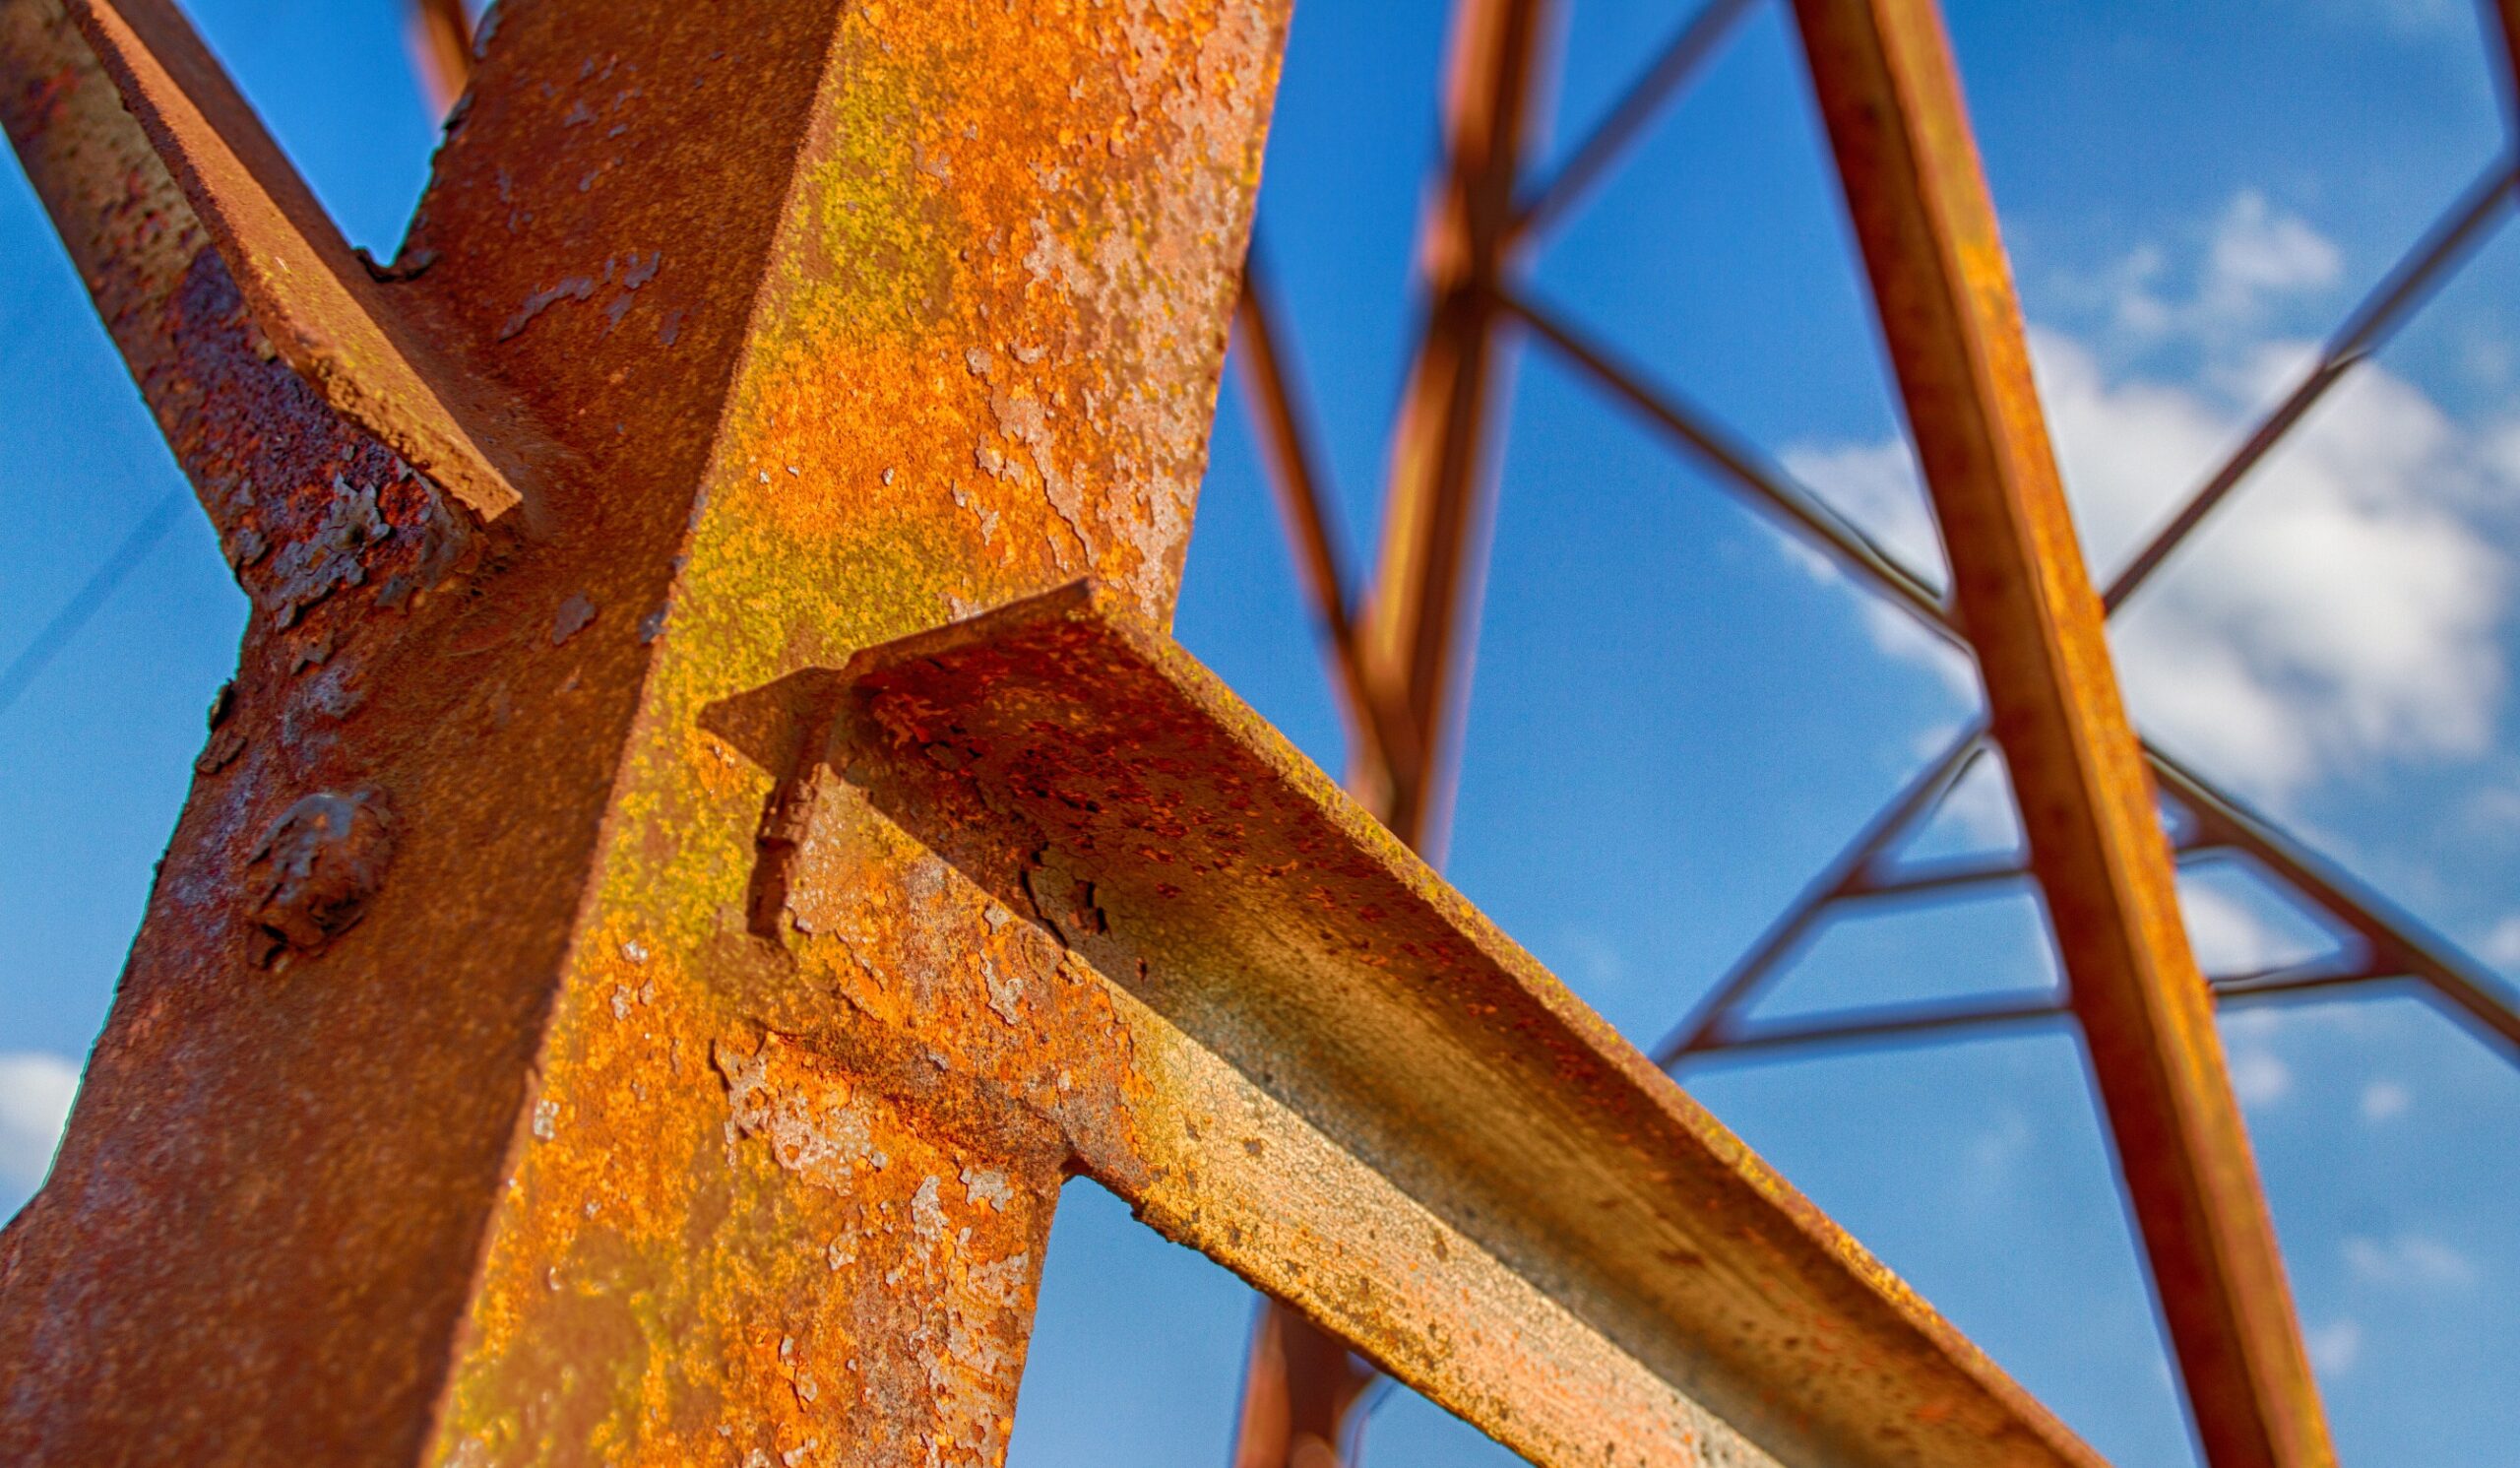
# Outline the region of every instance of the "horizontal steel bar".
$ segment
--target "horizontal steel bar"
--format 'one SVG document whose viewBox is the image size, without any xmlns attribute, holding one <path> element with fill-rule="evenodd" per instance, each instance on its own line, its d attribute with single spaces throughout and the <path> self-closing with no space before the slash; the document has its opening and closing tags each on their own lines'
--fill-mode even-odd
<svg viewBox="0 0 2520 1468">
<path fill-rule="evenodd" d="M 1932 1040 L 2059 1019 L 2068 1013 L 2060 998 L 2051 994 L 1999 1002 L 1982 1000 L 1860 1008 L 1793 1018 L 1741 1029 L 1720 1037 L 1692 1053 L 1694 1058 L 1706 1059 L 1744 1053 L 1905 1041 Z"/>
<path fill-rule="evenodd" d="M 964 870 L 1044 913 L 1112 988 L 1143 1088 L 1128 1098 L 1139 1154 L 1105 1180 L 1153 1223 L 1301 1308 L 1414 1386 L 1540 1462 L 1767 1460 L 1889 1464 L 2096 1463 L 2092 1453 L 1185 654 L 1092 590 L 1074 587 L 863 654 L 851 664 L 855 732 L 834 758 L 891 818 Z"/>
<path fill-rule="evenodd" d="M 1913 897 L 2022 880 L 2033 874 L 2016 854 L 2000 861 L 1957 860 L 1918 862 L 1882 873 L 1867 868 L 1837 897 L 1841 902 Z M 2187 859 L 2205 857 L 2223 849 L 2217 844 L 2174 840 L 2173 851 L 2186 866 Z"/>
<path fill-rule="evenodd" d="M 1944 1039 L 2059 1018 L 2068 1011 L 2053 995 L 2016 1000 L 1967 1000 L 1828 1011 L 1732 1031 L 1691 1052 L 1692 1058 L 1707 1059 L 1746 1053 Z M 2212 990 L 2221 1006 L 2310 994 L 2339 988 L 2406 980 L 2408 976 L 2362 966 L 2342 970 L 2312 964 L 2212 980 Z"/>
<path fill-rule="evenodd" d="M 1841 902 L 1913 897 L 2022 880 L 2031 876 L 2031 870 L 2016 858 L 1999 861 L 1953 861 L 1918 863 L 1886 874 L 1862 873 L 1837 897 Z"/>
</svg>

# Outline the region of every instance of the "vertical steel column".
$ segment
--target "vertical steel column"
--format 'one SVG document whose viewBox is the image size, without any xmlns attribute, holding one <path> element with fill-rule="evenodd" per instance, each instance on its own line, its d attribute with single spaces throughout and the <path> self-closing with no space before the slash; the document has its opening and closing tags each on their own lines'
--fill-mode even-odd
<svg viewBox="0 0 2520 1468">
<path fill-rule="evenodd" d="M 1804 46 L 1906 409 L 1952 564 L 1957 606 L 1979 659 L 1996 736 L 2014 780 L 2026 834 L 2201 1443 L 2215 1468 L 2311 1468 L 2334 1459 L 2204 985 L 2183 935 L 2170 853 L 2110 662 L 2101 607 L 2080 556 L 2034 387 L 2019 312 L 1938 12 L 1930 0 L 1796 0 Z"/>
<path fill-rule="evenodd" d="M 1403 702 L 1416 737 L 1417 759 L 1396 773 L 1387 792 L 1358 792 L 1404 839 L 1422 847 L 1441 825 L 1445 770 L 1453 756 L 1448 714 L 1461 695 L 1461 634 L 1490 489 L 1491 405 L 1503 396 L 1496 337 L 1497 285 L 1513 230 L 1521 159 L 1535 120 L 1537 72 L 1547 0 L 1460 0 L 1455 16 L 1448 69 L 1445 173 L 1419 242 L 1428 292 L 1427 313 L 1395 433 L 1381 551 L 1363 622 L 1363 654 L 1370 677 Z"/>
</svg>

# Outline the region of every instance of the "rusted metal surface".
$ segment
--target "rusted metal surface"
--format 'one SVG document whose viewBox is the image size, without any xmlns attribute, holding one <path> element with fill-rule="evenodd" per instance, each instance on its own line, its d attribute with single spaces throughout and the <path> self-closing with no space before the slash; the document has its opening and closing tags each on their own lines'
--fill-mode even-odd
<svg viewBox="0 0 2520 1468">
<path fill-rule="evenodd" d="M 2093 1463 L 2093 1456 L 1986 1362 L 1204 670 L 1116 598 L 1078 587 L 860 655 L 832 763 L 872 803 L 1023 921 L 1036 913 L 1098 977 L 1128 1035 L 1129 1077 L 1110 1093 L 1127 1123 L 1080 1129 L 1079 1162 L 1155 1224 L 1324 1320 L 1397 1375 L 1539 1462 Z"/>
<path fill-rule="evenodd" d="M 871 813 L 799 804 L 789 753 L 807 738 L 797 673 L 838 665 L 855 648 L 1093 571 L 1154 618 L 1169 609 L 1218 372 L 1284 12 L 1241 4 L 883 6 L 765 0 L 741 8 L 549 3 L 503 12 L 392 281 L 346 286 L 235 133 L 164 53 L 170 36 L 134 6 L 96 16 L 195 193 L 234 216 L 207 229 L 57 13 L 32 2 L 0 8 L 10 133 L 261 607 L 49 1184 L 0 1241 L 0 1456 L 13 1463 L 994 1462 L 1002 1452 L 1049 1205 L 1071 1143 L 991 1089 L 981 1036 L 1005 1030 L 991 985 L 1024 974 L 1028 1022 L 1109 1040 L 1107 1014 L 1061 1010 L 1060 959 Z M 439 403 L 514 401 L 561 450 L 510 471 L 542 533 L 482 528 L 379 441 L 261 342 L 256 263 L 215 253 L 285 225 L 359 311 L 315 320 L 317 347 L 377 326 Z M 839 938 L 755 930 L 752 895 L 776 866 L 795 893 L 848 892 Z M 285 818 L 319 792 L 345 796 L 391 833 L 385 862 L 327 862 L 332 821 Z M 953 1043 L 950 1069 L 902 1038 L 914 1009 Z M 802 848 L 762 814 L 817 810 Z"/>
<path fill-rule="evenodd" d="M 1927 485 L 1953 569 L 1956 607 L 1979 658 L 1996 742 L 2004 752 L 2069 989 L 2206 1458 L 2218 1468 L 2329 1464 L 2334 1457 L 2203 984 L 2181 926 L 2171 862 L 2136 737 L 2126 721 L 2105 640 L 2103 607 L 2085 572 L 2041 415 L 2008 270 L 1936 8 L 1927 0 L 1796 0 L 1805 50 Z"/>
<path fill-rule="evenodd" d="M 447 360 L 438 335 L 408 319 L 399 299 L 382 291 L 169 0 L 72 0 L 71 11 L 225 260 L 264 337 L 338 414 L 381 441 L 485 521 L 516 508 L 526 460 L 552 454 L 542 434 L 519 409 Z"/>
</svg>

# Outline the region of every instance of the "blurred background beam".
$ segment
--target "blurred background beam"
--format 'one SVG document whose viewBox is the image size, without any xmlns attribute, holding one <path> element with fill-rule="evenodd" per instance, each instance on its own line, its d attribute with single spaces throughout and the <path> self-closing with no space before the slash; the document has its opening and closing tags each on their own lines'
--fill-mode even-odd
<svg viewBox="0 0 2520 1468">
<path fill-rule="evenodd" d="M 2005 754 L 2028 846 L 2200 1441 L 2212 1468 L 2319 1468 L 2335 1460 L 2203 980 L 2187 945 L 2169 849 L 2110 660 L 2102 602 L 2087 576 L 2037 397 L 2019 309 L 1938 11 L 1928 0 L 1796 0 L 1804 48 L 1927 489 L 1953 570 L 1954 602 L 1978 657 L 1995 741 Z"/>
</svg>

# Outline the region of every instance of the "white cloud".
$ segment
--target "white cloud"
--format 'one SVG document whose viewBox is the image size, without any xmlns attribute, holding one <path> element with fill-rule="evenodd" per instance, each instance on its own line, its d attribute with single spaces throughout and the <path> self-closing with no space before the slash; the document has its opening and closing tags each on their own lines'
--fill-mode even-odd
<svg viewBox="0 0 2520 1468">
<path fill-rule="evenodd" d="M 2181 880 L 2177 890 L 2190 943 L 2199 964 L 2209 974 L 2231 975 L 2276 967 L 2301 956 L 2301 947 L 2277 930 L 2252 907 L 2221 890 L 2194 880 Z"/>
<path fill-rule="evenodd" d="M 2501 919 L 2488 933 L 2480 946 L 2481 953 L 2487 960 L 2500 966 L 2508 967 L 2520 965 L 2520 915 Z"/>
<path fill-rule="evenodd" d="M 2131 703 L 2175 744 L 2267 798 L 2378 758 L 2477 754 L 2489 742 L 2504 681 L 2495 627 L 2507 602 L 2508 565 L 2490 542 L 2457 513 L 2461 489 L 2490 476 L 2478 437 L 2458 431 L 2414 386 L 2367 364 L 2317 412 L 2111 629 Z M 2050 400 L 2061 453 L 2095 537 L 2107 533 L 2130 486 L 2110 483 L 2132 442 L 2163 434 L 2161 418 L 2146 403 L 2155 393 L 2111 388 L 2068 346 L 2048 351 Z"/>
<path fill-rule="evenodd" d="M 2306 1331 L 2305 1346 L 2313 1366 L 2322 1376 L 2333 1378 L 2342 1376 L 2352 1370 L 2359 1358 L 2364 1334 L 2359 1322 L 2346 1317 Z"/>
<path fill-rule="evenodd" d="M 2520 501 L 2520 428 L 2477 429 L 2454 422 L 2415 385 L 2367 362 L 2332 393 L 2111 626 L 2126 695 L 2147 729 L 2258 798 L 2276 803 L 2312 781 L 2388 759 L 2477 755 L 2490 743 L 2505 679 L 2495 630 L 2509 599 L 2510 565 L 2473 517 Z M 2274 299 L 2335 283 L 2337 252 L 2305 224 L 2247 192 L 2222 214 L 2189 291 L 2167 293 L 2159 251 L 2139 255 L 2118 273 L 2114 320 L 2125 333 L 2177 334 L 2200 354 L 2192 379 L 2174 381 L 2108 367 L 2098 346 L 2049 329 L 2031 333 L 2042 392 L 2087 553 L 2102 581 L 2234 446 L 2253 420 L 2307 365 L 2309 348 L 2255 337 Z M 1782 455 L 1786 465 L 1885 543 L 1917 544 L 1923 505 L 1905 445 L 1799 446 Z M 1921 662 L 1930 639 L 1886 631 L 1893 610 L 1868 611 L 1884 650 Z"/>
<path fill-rule="evenodd" d="M 2300 218 L 2278 212 L 2260 192 L 2245 189 L 2234 197 L 2214 223 L 2184 288 L 2172 285 L 2172 256 L 2158 245 L 2140 247 L 2102 278 L 2101 285 L 2111 298 L 2112 327 L 2140 343 L 2175 338 L 2223 341 L 2259 330 L 2281 297 L 2324 289 L 2342 278 L 2343 262 L 2337 247 Z"/>
<path fill-rule="evenodd" d="M 2394 1118 L 2405 1114 L 2412 1107 L 2412 1094 L 2406 1086 L 2393 1080 L 2382 1079 L 2367 1083 L 2361 1095 L 2359 1108 L 2361 1116 L 2366 1122 L 2376 1123 Z"/>
<path fill-rule="evenodd" d="M 2228 1053 L 2228 1070 L 2236 1097 L 2245 1108 L 2264 1109 L 2291 1094 L 2295 1078 L 2288 1064 L 2271 1051 L 2255 1047 L 2241 1047 Z"/>
<path fill-rule="evenodd" d="M 2294 1091 L 2295 1074 L 2273 1046 L 2283 1022 L 2278 1013 L 2260 1008 L 2226 1013 L 2221 1020 L 2226 1046 L 2226 1066 L 2236 1097 L 2244 1107 L 2261 1110 L 2274 1106 Z"/>
<path fill-rule="evenodd" d="M 2481 1270 L 2468 1256 L 2441 1241 L 2410 1232 L 2385 1241 L 2360 1236 L 2347 1238 L 2342 1248 L 2350 1275 L 2360 1283 L 2389 1287 L 2460 1288 L 2473 1285 L 2481 1279 Z"/>
<path fill-rule="evenodd" d="M 39 1182 L 50 1161 L 79 1083 L 79 1068 L 64 1056 L 43 1053 L 0 1053 L 0 1190 L 27 1191 Z"/>
</svg>

